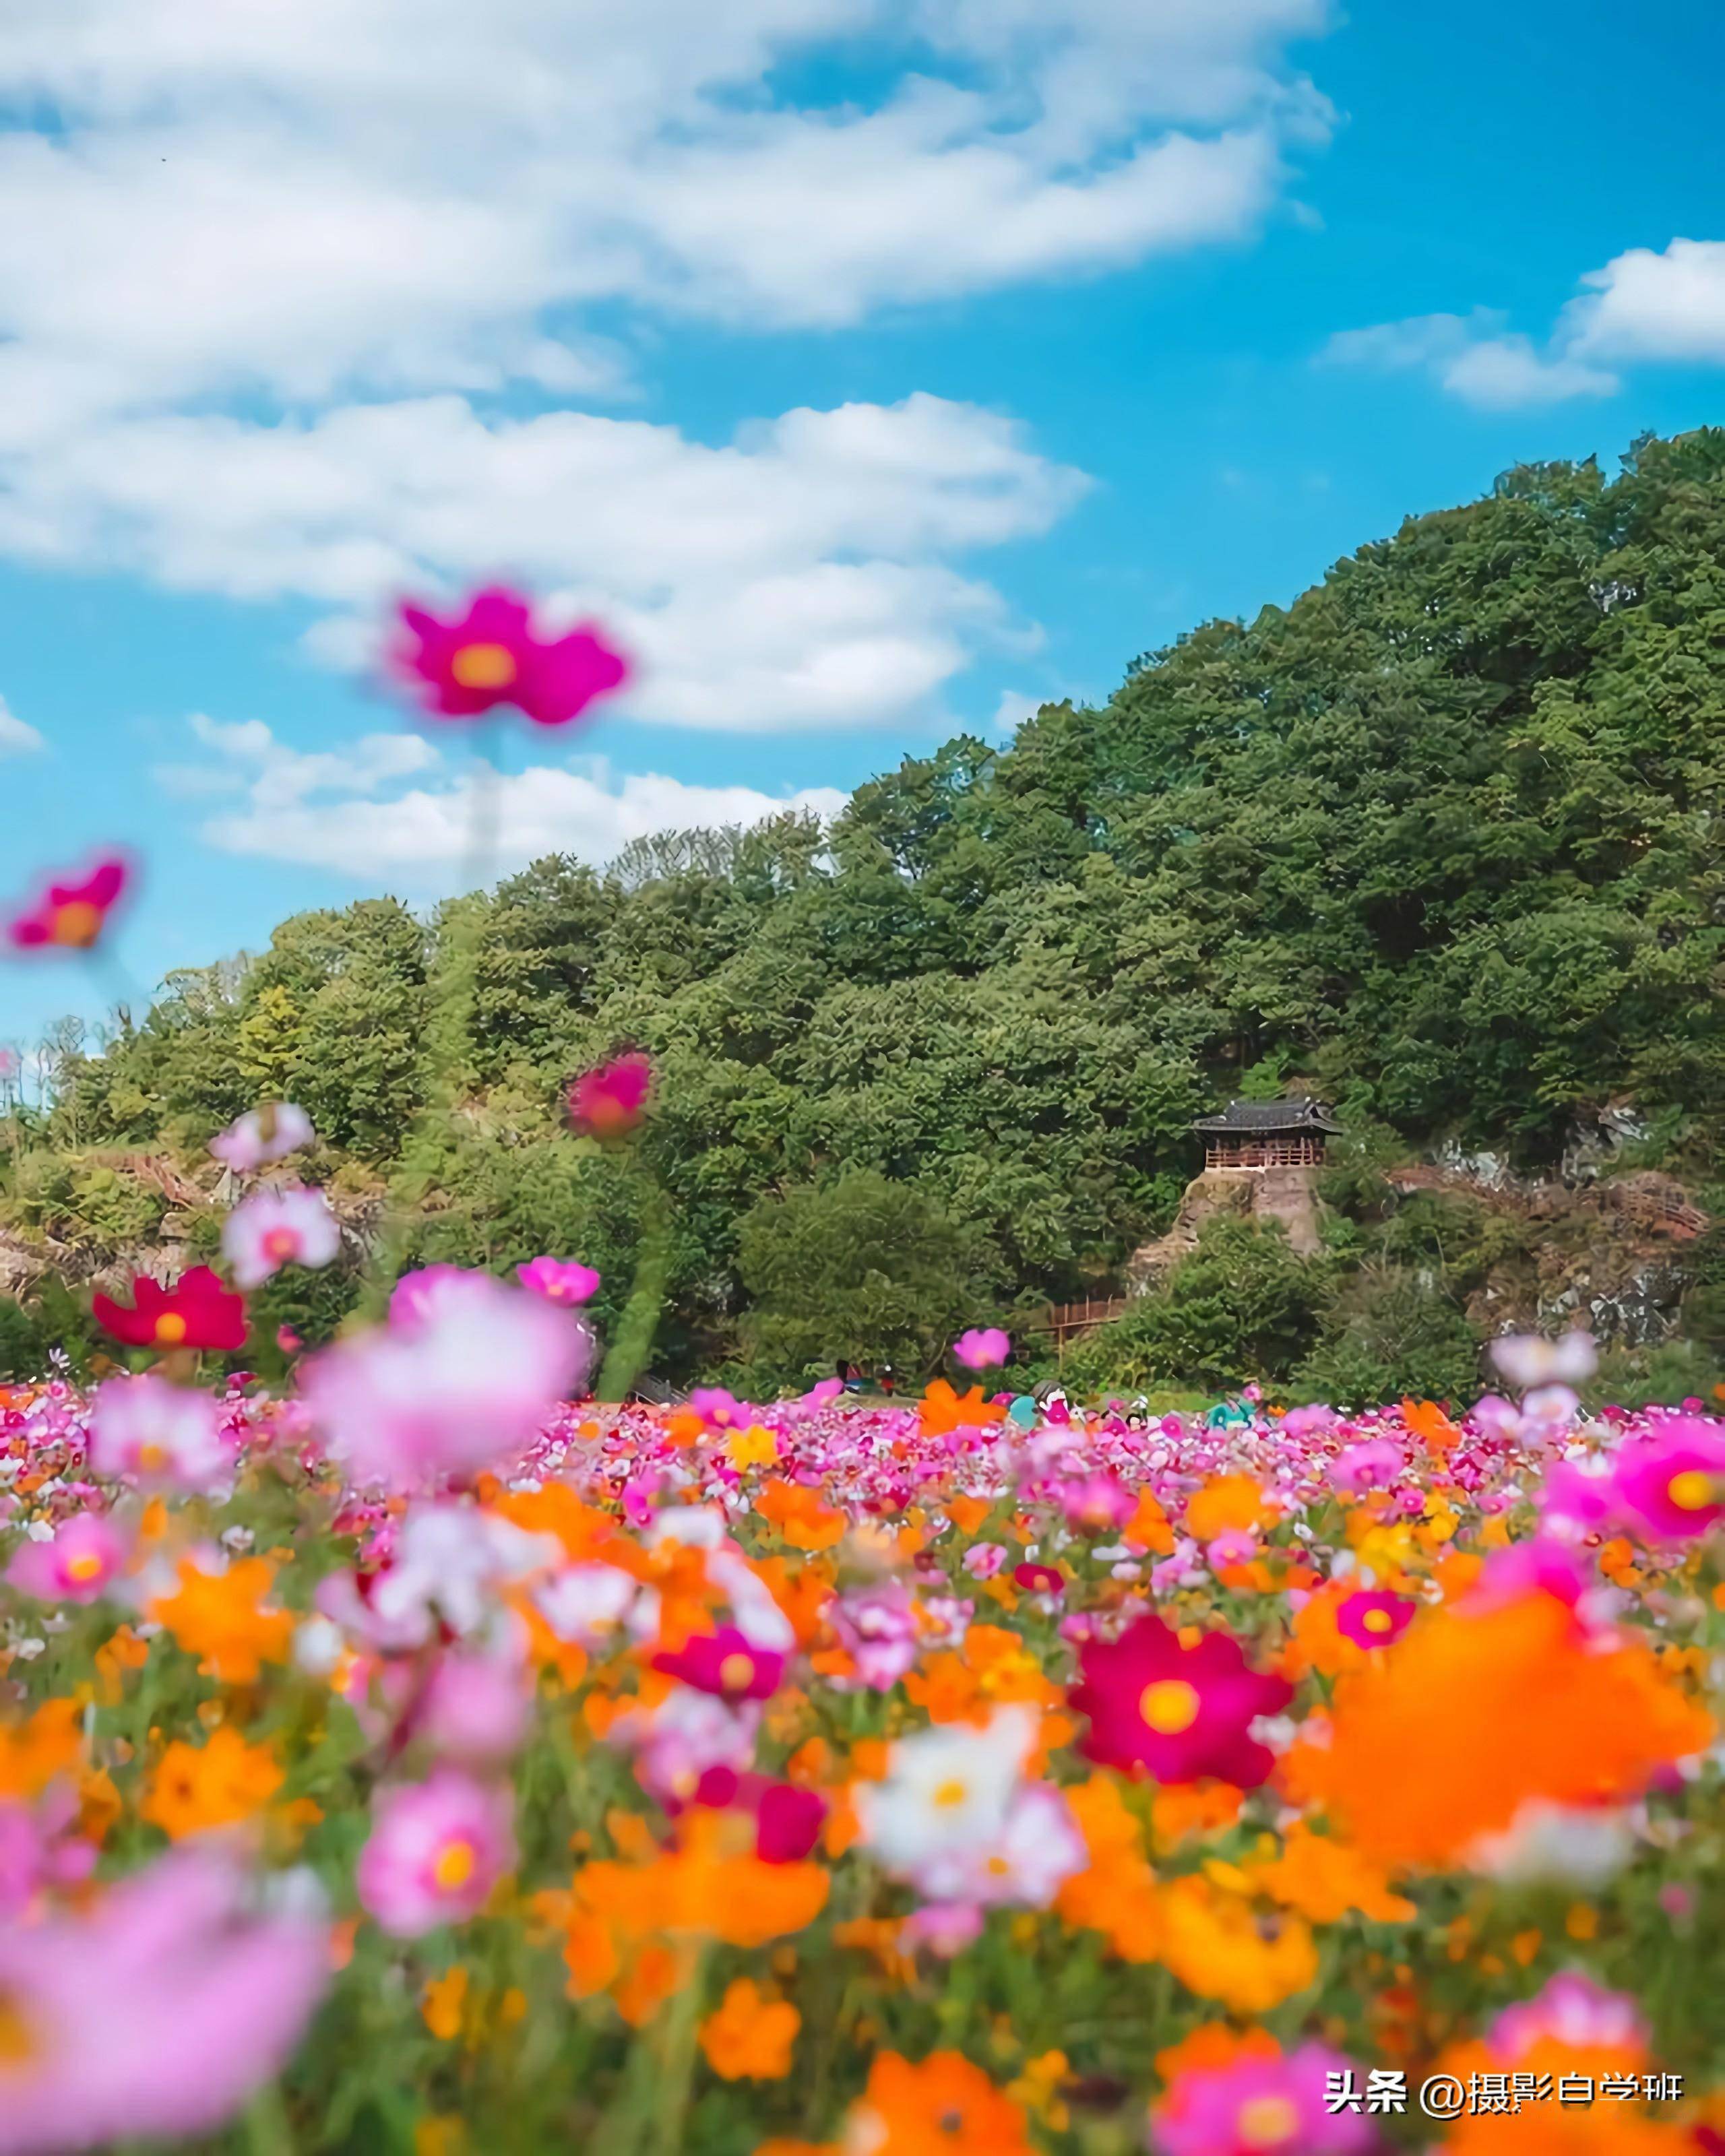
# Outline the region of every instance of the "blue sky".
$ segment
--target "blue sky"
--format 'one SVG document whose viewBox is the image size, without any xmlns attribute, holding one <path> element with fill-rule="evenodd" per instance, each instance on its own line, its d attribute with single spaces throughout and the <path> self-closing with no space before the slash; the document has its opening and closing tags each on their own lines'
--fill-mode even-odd
<svg viewBox="0 0 1725 2156">
<path fill-rule="evenodd" d="M 643 659 L 640 685 L 571 743 L 521 730 L 506 750 L 505 850 L 511 862 L 557 845 L 601 861 L 636 829 L 757 815 L 786 798 L 829 810 L 856 782 L 961 726 L 997 732 L 1044 698 L 1106 696 L 1132 656 L 1209 616 L 1283 600 L 1407 513 L 1468 498 L 1518 459 L 1586 454 L 1725 416 L 1725 171 L 1716 148 L 1725 20 L 1695 0 L 1652 9 L 1462 0 L 1440 12 L 1372 0 L 886 0 L 316 1 L 212 15 L 198 0 L 37 0 L 0 28 L 0 896 L 118 840 L 147 865 L 121 953 L 137 982 L 262 942 L 285 912 L 385 889 L 423 904 L 459 882 L 471 767 L 462 742 L 404 733 L 400 707 L 363 685 L 390 596 L 516 573 L 557 613 L 606 619 Z M 0 1040 L 29 1041 L 61 1009 L 100 1014 L 110 983 L 63 961 L 0 970 Z"/>
</svg>

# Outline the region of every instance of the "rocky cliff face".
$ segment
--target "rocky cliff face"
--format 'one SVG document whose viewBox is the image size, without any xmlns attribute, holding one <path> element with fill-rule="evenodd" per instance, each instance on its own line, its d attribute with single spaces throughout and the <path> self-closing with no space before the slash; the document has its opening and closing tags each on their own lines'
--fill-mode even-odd
<svg viewBox="0 0 1725 2156">
<path fill-rule="evenodd" d="M 1321 1243 L 1315 1169 L 1299 1166 L 1255 1169 L 1222 1168 L 1204 1170 L 1187 1186 L 1175 1220 L 1166 1233 L 1135 1252 L 1126 1270 L 1129 1293 L 1142 1293 L 1163 1273 L 1195 1247 L 1204 1227 L 1210 1219 L 1225 1215 L 1261 1222 L 1273 1219 L 1282 1223 L 1293 1250 L 1305 1256 L 1317 1252 Z"/>
</svg>

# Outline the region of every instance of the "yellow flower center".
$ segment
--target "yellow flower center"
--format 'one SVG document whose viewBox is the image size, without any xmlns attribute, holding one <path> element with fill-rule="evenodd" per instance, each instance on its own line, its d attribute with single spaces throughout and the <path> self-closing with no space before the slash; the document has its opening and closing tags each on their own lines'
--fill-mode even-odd
<svg viewBox="0 0 1725 2156">
<path fill-rule="evenodd" d="M 968 1784 L 961 1779 L 953 1778 L 940 1784 L 933 1793 L 932 1801 L 935 1807 L 942 1810 L 957 1809 L 967 1802 L 969 1794 Z"/>
<path fill-rule="evenodd" d="M 741 1651 L 725 1656 L 719 1666 L 718 1675 L 721 1688 L 727 1692 L 742 1692 L 748 1688 L 755 1674 L 752 1658 Z"/>
<path fill-rule="evenodd" d="M 165 1448 L 157 1443 L 148 1442 L 141 1446 L 138 1455 L 138 1465 L 141 1470 L 148 1472 L 158 1472 L 167 1465 L 167 1455 Z"/>
<path fill-rule="evenodd" d="M 53 941 L 58 945 L 76 948 L 87 948 L 95 943 L 102 927 L 102 910 L 87 901 L 74 901 L 55 908 L 51 932 Z"/>
<path fill-rule="evenodd" d="M 103 1560 L 95 1553 L 86 1552 L 69 1558 L 65 1568 L 68 1577 L 75 1581 L 83 1582 L 99 1577 L 103 1569 Z"/>
<path fill-rule="evenodd" d="M 1268 2097 L 1252 2099 L 1241 2106 L 1235 2122 L 1238 2138 L 1247 2148 L 1271 2148 L 1294 2138 L 1299 2129 L 1299 2113 L 1294 2103 L 1285 2097 Z"/>
<path fill-rule="evenodd" d="M 471 1842 L 465 1839 L 457 1839 L 447 1843 L 439 1853 L 434 1866 L 433 1877 L 439 1891 L 454 1892 L 466 1885 L 475 1870 L 476 1853 Z"/>
<path fill-rule="evenodd" d="M 37 2056 L 39 2047 L 33 2030 L 23 2014 L 18 1994 L 8 1987 L 0 1987 L 0 2073 L 26 2066 Z"/>
<path fill-rule="evenodd" d="M 1673 1505 L 1685 1512 L 1697 1512 L 1707 1508 L 1716 1502 L 1714 1478 L 1702 1470 L 1688 1470 L 1672 1476 L 1666 1492 Z"/>
<path fill-rule="evenodd" d="M 1199 1695 L 1194 1686 L 1183 1680 L 1164 1679 L 1147 1685 L 1140 1697 L 1139 1709 L 1142 1721 L 1154 1732 L 1168 1737 L 1182 1733 L 1192 1727 L 1198 1717 L 1200 1707 Z"/>
<path fill-rule="evenodd" d="M 183 1343 L 187 1337 L 187 1327 L 186 1319 L 177 1312 L 169 1312 L 157 1318 L 154 1330 L 157 1344 L 175 1348 Z"/>
<path fill-rule="evenodd" d="M 1393 1630 L 1394 1620 L 1391 1613 L 1380 1608 L 1374 1608 L 1364 1612 L 1361 1620 L 1364 1630 L 1375 1634 L 1384 1634 Z"/>
<path fill-rule="evenodd" d="M 501 690 L 511 685 L 518 671 L 514 656 L 506 646 L 495 643 L 477 643 L 460 648 L 450 660 L 450 671 L 458 685 L 469 690 Z"/>
<path fill-rule="evenodd" d="M 287 1261 L 295 1256 L 299 1245 L 299 1238 L 293 1229 L 283 1227 L 271 1230 L 264 1237 L 262 1247 L 264 1255 L 278 1263 Z"/>
</svg>

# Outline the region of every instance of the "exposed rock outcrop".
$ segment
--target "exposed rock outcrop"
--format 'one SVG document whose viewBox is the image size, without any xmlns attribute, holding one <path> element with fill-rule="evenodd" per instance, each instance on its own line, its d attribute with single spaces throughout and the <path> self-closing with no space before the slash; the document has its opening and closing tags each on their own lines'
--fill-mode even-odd
<svg viewBox="0 0 1725 2156">
<path fill-rule="evenodd" d="M 1301 1255 L 1312 1255 L 1321 1245 L 1319 1203 L 1315 1187 L 1317 1171 L 1311 1168 L 1292 1166 L 1259 1168 L 1210 1168 L 1202 1173 L 1186 1187 L 1176 1219 L 1164 1235 L 1135 1251 L 1126 1270 L 1129 1293 L 1142 1294 L 1163 1273 L 1195 1248 L 1204 1227 L 1213 1219 L 1227 1215 L 1258 1221 L 1277 1220 L 1286 1228 L 1291 1246 Z"/>
</svg>

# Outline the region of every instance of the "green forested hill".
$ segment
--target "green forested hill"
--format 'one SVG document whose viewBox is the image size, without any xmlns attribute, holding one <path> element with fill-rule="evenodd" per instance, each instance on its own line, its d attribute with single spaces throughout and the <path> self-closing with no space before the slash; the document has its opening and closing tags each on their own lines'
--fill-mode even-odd
<svg viewBox="0 0 1725 2156">
<path fill-rule="evenodd" d="M 449 1139 L 420 1142 L 414 1183 L 425 1251 L 501 1262 L 552 1247 L 625 1274 L 639 1192 L 626 1173 L 558 1133 L 559 1081 L 625 1041 L 652 1050 L 662 1070 L 652 1161 L 678 1201 L 674 1355 L 737 1353 L 752 1303 L 785 1294 L 772 1253 L 799 1238 L 855 1304 L 957 1306 L 1081 1293 L 1167 1219 L 1194 1162 L 1187 1122 L 1216 1099 L 1296 1081 L 1331 1098 L 1380 1153 L 1455 1138 L 1536 1170 L 1555 1162 L 1578 1118 L 1629 1101 L 1651 1132 L 1643 1147 L 1707 1190 L 1725 1132 L 1725 1039 L 1719 996 L 1725 899 L 1725 429 L 1639 444 L 1615 479 L 1590 464 L 1519 469 L 1479 502 L 1419 519 L 1341 563 L 1291 607 L 1205 627 L 1138 660 L 1105 707 L 1048 706 L 1001 750 L 964 737 L 862 788 L 828 837 L 799 822 L 638 845 L 604 875 L 552 859 L 424 924 L 389 900 L 290 919 L 254 963 L 177 976 L 143 1024 L 97 1059 L 68 1059 L 53 1116 L 10 1168 L 9 1215 L 24 1228 L 120 1240 L 151 1200 L 90 1163 L 102 1149 L 165 1147 L 193 1158 L 213 1129 L 264 1095 L 301 1100 L 327 1142 L 320 1172 L 357 1196 L 389 1178 L 429 1086 L 439 1025 L 463 1105 Z"/>
</svg>

